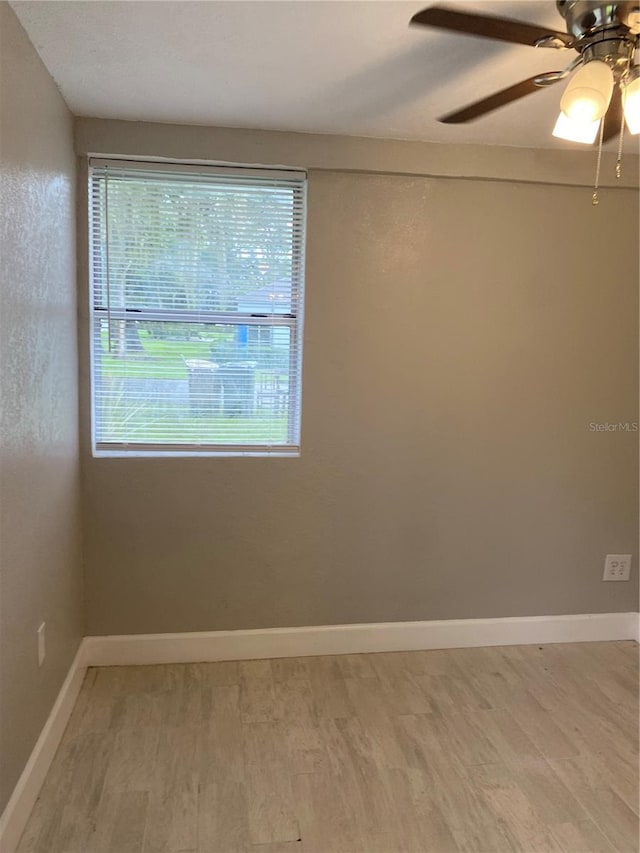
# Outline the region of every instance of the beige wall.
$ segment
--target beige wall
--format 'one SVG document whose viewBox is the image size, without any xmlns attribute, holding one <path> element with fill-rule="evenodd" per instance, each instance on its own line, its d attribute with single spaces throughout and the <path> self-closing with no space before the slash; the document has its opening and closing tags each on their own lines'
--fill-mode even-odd
<svg viewBox="0 0 640 853">
<path fill-rule="evenodd" d="M 336 163 L 332 172 L 317 137 L 310 137 L 307 271 L 302 450 L 300 459 L 92 459 L 87 449 L 88 377 L 83 370 L 84 495 L 89 633 L 161 632 L 354 622 L 636 610 L 638 582 L 601 583 L 604 554 L 638 550 L 637 434 L 590 432 L 589 423 L 638 420 L 637 370 L 638 198 L 633 189 L 608 190 L 594 209 L 588 187 L 461 179 L 461 173 L 498 167 L 502 152 L 489 150 L 455 166 L 429 145 L 420 149 L 419 173 L 438 167 L 442 177 L 409 176 L 402 142 L 370 152 L 369 172 L 338 171 L 338 160 L 351 171 L 357 159 L 357 140 L 326 141 Z M 298 135 L 270 135 L 189 128 L 81 120 L 76 137 L 79 152 L 231 160 L 233 143 L 238 161 L 298 165 L 306 158 Z M 561 170 L 553 159 L 537 171 L 524 171 L 532 156 L 526 151 L 514 161 L 527 180 L 549 180 Z M 86 248 L 82 246 L 81 303 L 86 314 Z M 87 364 L 86 333 L 81 360 Z"/>
<path fill-rule="evenodd" d="M 0 201 L 1 244 L 0 337 L 0 702 L 0 812 L 4 807 L 45 721 L 75 653 L 82 630 L 81 570 L 79 555 L 79 486 L 74 208 L 75 176 L 71 114 L 7 3 L 0 3 L 0 144 L 1 166 Z M 36 628 L 46 620 L 47 656 L 41 669 L 37 662 Z"/>
<path fill-rule="evenodd" d="M 76 123 L 76 149 L 79 154 L 107 155 L 123 157 L 155 157 L 193 162 L 222 162 L 387 174 L 474 178 L 591 186 L 594 180 L 595 158 L 592 148 L 560 141 L 555 149 L 529 149 L 516 147 L 437 143 L 316 134 L 163 124 L 87 118 L 77 118 Z M 621 178 L 615 178 L 615 145 L 611 142 L 602 157 L 601 185 L 638 188 L 640 157 L 625 155 Z"/>
</svg>

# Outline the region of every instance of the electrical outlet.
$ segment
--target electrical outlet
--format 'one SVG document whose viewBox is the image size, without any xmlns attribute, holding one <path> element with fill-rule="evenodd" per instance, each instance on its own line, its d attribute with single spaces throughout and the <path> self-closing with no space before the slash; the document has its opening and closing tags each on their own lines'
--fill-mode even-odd
<svg viewBox="0 0 640 853">
<path fill-rule="evenodd" d="M 44 621 L 37 630 L 38 665 L 40 667 L 43 663 L 45 658 L 46 652 L 46 639 L 45 634 L 46 624 Z"/>
<path fill-rule="evenodd" d="M 630 577 L 630 570 L 632 555 L 628 554 L 610 554 L 606 556 L 603 581 L 628 581 Z"/>
</svg>

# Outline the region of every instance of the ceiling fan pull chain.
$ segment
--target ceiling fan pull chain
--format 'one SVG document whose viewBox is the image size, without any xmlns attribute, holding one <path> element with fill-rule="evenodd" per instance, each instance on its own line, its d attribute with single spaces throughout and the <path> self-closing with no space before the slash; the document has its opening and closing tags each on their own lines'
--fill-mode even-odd
<svg viewBox="0 0 640 853">
<path fill-rule="evenodd" d="M 618 142 L 617 157 L 616 163 L 615 170 L 616 179 L 620 179 L 621 175 L 622 147 L 623 146 L 624 132 L 625 121 L 624 112 L 621 112 L 621 116 L 619 136 Z"/>
<path fill-rule="evenodd" d="M 601 121 L 600 124 L 598 150 L 597 156 L 596 173 L 594 187 L 594 191 L 592 195 L 592 205 L 595 206 L 599 204 L 599 197 L 598 193 L 600 176 L 600 172 L 602 152 L 603 142 L 604 121 Z"/>
</svg>

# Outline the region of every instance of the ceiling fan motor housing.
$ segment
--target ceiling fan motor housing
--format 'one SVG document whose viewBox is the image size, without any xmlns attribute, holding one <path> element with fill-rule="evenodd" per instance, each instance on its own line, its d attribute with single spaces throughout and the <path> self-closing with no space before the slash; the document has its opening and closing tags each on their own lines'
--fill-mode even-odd
<svg viewBox="0 0 640 853">
<path fill-rule="evenodd" d="M 576 38 L 581 39 L 589 36 L 605 28 L 610 29 L 623 28 L 629 31 L 634 35 L 640 34 L 640 0 L 620 0 L 614 3 L 606 3 L 601 0 L 557 0 L 557 6 L 560 13 L 566 20 L 568 32 Z"/>
<path fill-rule="evenodd" d="M 616 81 L 621 81 L 628 74 L 640 36 L 640 0 L 622 0 L 616 3 L 605 3 L 600 0 L 557 0 L 557 6 L 560 13 L 566 20 L 568 32 L 576 39 L 572 46 L 580 53 L 583 63 L 598 60 L 604 61 L 611 67 Z"/>
</svg>

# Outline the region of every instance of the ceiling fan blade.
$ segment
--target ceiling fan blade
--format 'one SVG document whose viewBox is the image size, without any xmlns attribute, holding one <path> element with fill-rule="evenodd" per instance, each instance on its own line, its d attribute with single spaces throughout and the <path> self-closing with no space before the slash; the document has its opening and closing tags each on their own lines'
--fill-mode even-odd
<svg viewBox="0 0 640 853">
<path fill-rule="evenodd" d="M 623 116 L 623 107 L 621 90 L 619 85 L 615 85 L 610 104 L 604 119 L 603 138 L 603 142 L 607 142 L 610 139 L 619 135 Z"/>
<path fill-rule="evenodd" d="M 544 46 L 568 47 L 572 41 L 570 34 L 557 32 L 540 26 L 509 19 L 454 11 L 443 7 L 433 6 L 420 11 L 411 18 L 411 24 L 437 28 L 465 34 L 532 46 L 536 46 L 538 42 L 546 42 Z"/>
<path fill-rule="evenodd" d="M 438 119 L 439 122 L 453 124 L 470 122 L 480 117 L 512 102 L 549 86 L 558 81 L 549 81 L 542 87 L 535 82 L 541 75 L 527 79 L 456 111 L 448 114 Z"/>
</svg>

